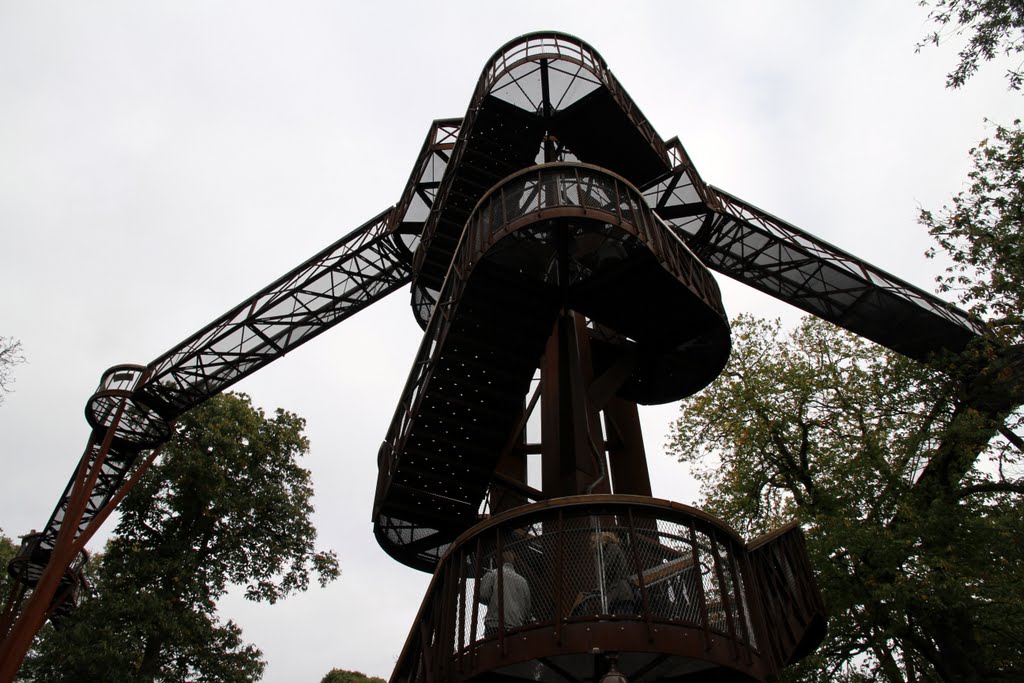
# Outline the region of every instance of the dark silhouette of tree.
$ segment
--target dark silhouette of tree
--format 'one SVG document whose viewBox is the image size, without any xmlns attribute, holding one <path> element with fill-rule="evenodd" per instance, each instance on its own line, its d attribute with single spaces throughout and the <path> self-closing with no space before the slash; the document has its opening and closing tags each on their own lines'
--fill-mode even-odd
<svg viewBox="0 0 1024 683">
<path fill-rule="evenodd" d="M 970 153 L 974 169 L 968 174 L 969 187 L 954 196 L 950 204 L 937 213 L 921 209 L 919 221 L 937 241 L 937 247 L 928 251 L 930 258 L 941 252 L 951 258 L 952 263 L 937 281 L 941 291 L 955 294 L 961 304 L 979 319 L 987 322 L 992 336 L 1005 343 L 1024 342 L 1024 133 L 1018 120 L 1009 127 L 994 125 L 991 136 L 981 141 Z"/>
<path fill-rule="evenodd" d="M 260 679 L 264 666 L 260 650 L 244 642 L 237 624 L 219 621 L 215 604 L 231 584 L 243 586 L 249 599 L 272 602 L 306 588 L 314 574 L 322 586 L 339 575 L 335 556 L 315 549 L 316 532 L 310 520 L 312 491 L 309 472 L 297 464 L 308 449 L 301 417 L 279 409 L 272 418 L 252 406 L 248 396 L 229 394 L 215 397 L 182 417 L 163 455 L 121 505 L 121 519 L 93 575 L 94 594 L 58 630 L 48 626 L 22 670 L 23 678 L 42 681 L 248 681 Z"/>
<path fill-rule="evenodd" d="M 11 391 L 11 385 L 13 382 L 13 370 L 14 366 L 25 362 L 21 342 L 11 337 L 4 337 L 0 336 L 0 406 L 4 401 L 5 395 Z"/>
<path fill-rule="evenodd" d="M 0 529 L 0 600 L 5 600 L 11 587 L 11 580 L 8 574 L 7 569 L 9 563 L 15 556 L 19 547 L 19 544 L 2 533 L 2 529 Z"/>
<path fill-rule="evenodd" d="M 1007 680 L 1024 670 L 1024 517 L 1019 513 L 1024 499 L 1024 458 L 1010 443 L 993 437 L 996 418 L 974 400 L 964 381 L 879 348 L 816 318 L 806 318 L 797 330 L 785 332 L 779 324 L 743 316 L 734 323 L 734 352 L 722 377 L 702 393 L 684 402 L 668 448 L 682 461 L 693 465 L 702 483 L 708 509 L 749 534 L 765 532 L 792 518 L 801 522 L 830 617 L 828 638 L 817 653 L 788 675 L 798 680 L 960 681 Z"/>
<path fill-rule="evenodd" d="M 369 677 L 358 671 L 352 671 L 334 668 L 322 678 L 320 683 L 386 683 L 384 679 L 377 677 Z"/>
<path fill-rule="evenodd" d="M 1024 323 L 1024 132 L 1018 124 L 1000 128 L 971 152 L 974 163 L 969 186 L 939 212 L 921 211 L 920 220 L 938 242 L 931 254 L 945 253 L 952 263 L 938 283 L 984 324 L 985 332 L 959 356 L 935 357 L 930 365 L 916 363 L 810 317 L 791 333 L 771 322 L 743 316 L 735 322 L 733 355 L 721 377 L 702 393 L 684 402 L 669 445 L 674 455 L 696 467 L 710 509 L 747 532 L 765 531 L 790 518 L 802 523 L 830 616 L 828 637 L 820 650 L 786 675 L 796 680 L 895 681 L 934 680 L 964 682 L 1024 680 L 1024 439 Z"/>
<path fill-rule="evenodd" d="M 981 62 L 989 61 L 1000 55 L 1016 58 L 1024 49 L 1024 4 L 1017 0 L 920 0 L 919 5 L 932 7 L 928 17 L 937 27 L 917 46 L 918 50 L 927 45 L 939 45 L 958 37 L 966 37 L 966 43 L 959 52 L 959 61 L 956 67 L 947 74 L 947 87 L 958 88 L 964 85 L 979 69 Z M 1024 80 L 1024 70 L 1019 66 L 1008 69 L 1005 75 L 1010 89 L 1019 91 Z"/>
</svg>

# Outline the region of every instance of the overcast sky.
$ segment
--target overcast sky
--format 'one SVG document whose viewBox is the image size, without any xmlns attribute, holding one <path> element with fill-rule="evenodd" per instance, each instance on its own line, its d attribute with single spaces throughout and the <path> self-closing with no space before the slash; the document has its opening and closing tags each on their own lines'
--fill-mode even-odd
<svg viewBox="0 0 1024 683">
<path fill-rule="evenodd" d="M 1006 93 L 999 67 L 989 67 L 962 91 L 944 90 L 944 75 L 955 62 L 954 48 L 913 50 L 929 27 L 916 1 L 652 3 L 558 2 L 460 3 L 224 2 L 0 2 L 0 335 L 20 338 L 30 364 L 17 368 L 15 390 L 0 408 L 0 529 L 12 536 L 44 525 L 86 442 L 83 408 L 104 369 L 116 363 L 146 363 L 282 273 L 397 201 L 432 118 L 462 116 L 485 61 L 505 41 L 525 32 L 550 29 L 573 33 L 594 45 L 664 139 L 678 134 L 705 180 L 929 290 L 938 266 L 922 257 L 930 241 L 914 220 L 918 205 L 936 209 L 963 185 L 971 145 L 987 134 L 983 118 L 1009 123 L 1017 112 L 1020 97 Z M 374 542 L 370 518 L 378 446 L 387 429 L 420 337 L 403 290 L 237 385 L 269 412 L 280 405 L 307 418 L 321 543 L 338 551 L 344 574 L 336 584 L 268 607 L 227 599 L 221 613 L 236 620 L 268 659 L 266 682 L 316 681 L 334 665 L 388 678 L 429 579 L 390 560 Z M 663 444 L 674 405 L 642 412 L 656 495 L 693 504 L 698 494 L 684 469 L 664 454 Z M 723 281 L 726 309 L 796 319 L 797 312 Z"/>
</svg>

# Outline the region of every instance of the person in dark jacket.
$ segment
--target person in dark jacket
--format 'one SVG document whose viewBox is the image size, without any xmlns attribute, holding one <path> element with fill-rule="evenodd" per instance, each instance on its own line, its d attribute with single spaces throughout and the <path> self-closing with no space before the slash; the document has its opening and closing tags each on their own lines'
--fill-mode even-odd
<svg viewBox="0 0 1024 683">
<path fill-rule="evenodd" d="M 603 577 L 602 590 L 609 614 L 637 614 L 638 610 L 636 596 L 630 579 L 631 573 L 618 537 L 614 532 L 595 532 L 590 542 L 596 554 L 598 568 Z"/>
</svg>

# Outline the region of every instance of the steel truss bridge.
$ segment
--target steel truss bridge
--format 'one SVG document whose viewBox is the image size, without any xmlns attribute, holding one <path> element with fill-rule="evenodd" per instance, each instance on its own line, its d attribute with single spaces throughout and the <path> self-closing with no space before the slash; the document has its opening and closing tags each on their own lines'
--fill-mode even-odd
<svg viewBox="0 0 1024 683">
<path fill-rule="evenodd" d="M 400 200 L 146 365 L 118 365 L 105 372 L 85 411 L 92 432 L 78 465 L 42 531 L 27 536 L 8 570 L 17 581 L 0 618 L 0 681 L 10 681 L 35 633 L 48 617 L 58 623 L 73 611 L 83 587 L 84 544 L 159 454 L 177 417 L 387 295 L 411 285 L 411 306 L 425 334 L 380 453 L 373 516 L 377 542 L 395 560 L 435 575 L 392 679 L 396 683 L 475 680 L 578 681 L 617 670 L 633 681 L 774 680 L 782 668 L 814 650 L 825 633 L 824 611 L 797 527 L 747 542 L 716 518 L 692 508 L 652 498 L 636 405 L 672 402 L 698 391 L 716 377 L 729 357 L 729 328 L 713 270 L 917 360 L 962 349 L 980 330 L 965 314 L 935 297 L 706 182 L 678 140 L 660 137 L 593 47 L 571 35 L 536 32 L 501 46 L 485 67 L 464 118 L 433 121 Z M 525 576 L 532 596 L 529 621 L 519 622 L 502 586 L 518 580 Z M 541 488 L 527 482 L 526 455 L 541 454 Z M 497 597 L 485 608 L 479 591 L 489 570 L 496 573 Z M 533 415 L 541 421 L 541 441 L 528 442 L 525 426 Z M 630 599 L 613 601 L 611 580 L 630 585 Z"/>
</svg>

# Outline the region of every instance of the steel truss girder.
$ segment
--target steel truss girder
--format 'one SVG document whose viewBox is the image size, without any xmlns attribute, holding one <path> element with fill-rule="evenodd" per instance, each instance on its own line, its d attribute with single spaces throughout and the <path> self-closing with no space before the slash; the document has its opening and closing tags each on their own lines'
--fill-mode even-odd
<svg viewBox="0 0 1024 683">
<path fill-rule="evenodd" d="M 168 417 L 176 417 L 409 282 L 410 274 L 407 264 L 388 231 L 392 209 L 388 209 L 322 251 L 240 304 L 151 363 L 151 378 L 141 387 L 137 399 Z"/>
<path fill-rule="evenodd" d="M 131 414 L 138 420 L 150 417 L 170 422 L 188 410 L 409 282 L 410 275 L 407 263 L 387 228 L 393 209 L 388 209 L 287 273 L 139 371 L 135 383 L 121 392 L 126 403 L 124 414 L 118 413 L 117 424 Z M 116 438 L 100 467 L 81 518 L 73 521 L 76 539 L 117 495 L 142 453 L 158 443 L 142 444 Z M 75 480 L 72 476 L 42 532 L 40 547 L 51 551 L 64 519 Z M 82 457 L 91 470 L 96 462 L 99 446 L 94 438 Z M 104 414 L 90 417 L 97 431 L 113 421 Z M 97 396 L 109 388 L 102 381 Z"/>
<path fill-rule="evenodd" d="M 438 189 L 451 159 L 451 154 L 458 140 L 463 121 L 460 117 L 433 121 L 406 185 L 401 198 L 391 214 L 389 221 L 389 231 L 413 235 L 418 239 L 424 224 L 437 199 Z"/>
<path fill-rule="evenodd" d="M 924 361 L 935 352 L 961 350 L 982 328 L 958 308 L 726 192 L 703 183 L 690 164 L 683 164 L 645 189 L 645 198 L 709 268 L 909 357 Z"/>
<path fill-rule="evenodd" d="M 121 366 L 107 371 L 86 410 L 94 435 L 79 463 L 95 475 L 81 514 L 74 515 L 71 539 L 83 541 L 153 459 L 154 451 L 169 436 L 169 424 L 180 415 L 412 280 L 408 264 L 426 216 L 415 216 L 417 200 L 429 210 L 461 127 L 461 119 L 446 119 L 433 122 L 401 201 L 335 242 L 206 326 L 147 366 Z M 36 543 L 37 559 L 25 564 L 22 578 L 24 585 L 32 585 L 45 572 L 76 488 L 76 476 L 72 476 Z M 95 435 L 110 429 L 124 436 L 113 441 L 102 458 Z M 121 428 L 131 422 L 131 430 Z"/>
</svg>

